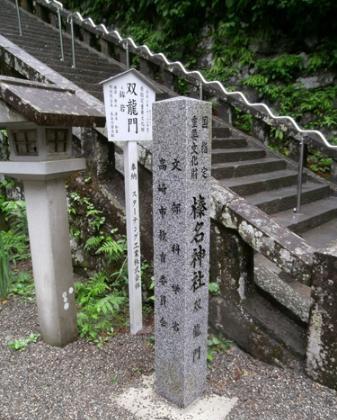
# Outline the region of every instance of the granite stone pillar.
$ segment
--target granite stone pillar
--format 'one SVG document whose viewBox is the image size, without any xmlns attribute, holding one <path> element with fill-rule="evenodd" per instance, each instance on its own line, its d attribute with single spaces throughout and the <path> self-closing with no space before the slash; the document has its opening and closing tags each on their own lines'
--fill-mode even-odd
<svg viewBox="0 0 337 420">
<path fill-rule="evenodd" d="M 208 300 L 210 208 L 210 188 L 209 184 L 210 170 L 211 109 L 210 103 L 188 98 L 181 97 L 155 103 L 153 109 L 153 188 L 154 250 L 156 352 L 155 358 L 156 376 L 156 389 L 158 393 L 179 406 L 185 407 L 201 396 L 206 386 L 207 360 Z"/>
</svg>

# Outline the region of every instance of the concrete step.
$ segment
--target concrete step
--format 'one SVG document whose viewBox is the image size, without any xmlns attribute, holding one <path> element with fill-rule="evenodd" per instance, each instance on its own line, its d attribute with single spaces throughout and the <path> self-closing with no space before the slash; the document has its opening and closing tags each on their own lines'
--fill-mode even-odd
<svg viewBox="0 0 337 420">
<path fill-rule="evenodd" d="M 253 174 L 253 175 L 227 179 L 219 181 L 222 185 L 231 189 L 238 194 L 242 196 L 246 196 L 257 193 L 263 191 L 268 191 L 296 184 L 297 178 L 297 172 L 295 171 L 285 169 L 285 170 L 259 174 Z"/>
<path fill-rule="evenodd" d="M 227 148 L 234 148 L 245 147 L 249 144 L 245 138 L 237 137 L 217 138 L 213 137 L 212 144 L 212 148 L 214 149 Z"/>
<path fill-rule="evenodd" d="M 106 73 L 102 74 L 98 71 L 96 75 L 91 73 L 87 74 L 84 72 L 77 74 L 77 75 L 73 72 L 69 72 L 69 69 L 65 69 L 58 72 L 68 79 L 73 81 L 75 83 L 81 82 L 95 85 L 102 90 L 102 86 L 99 86 L 99 83 L 109 77 L 117 74 L 120 73 L 120 70 L 116 72 L 112 71 L 110 73 Z"/>
<path fill-rule="evenodd" d="M 23 36 L 21 37 L 18 32 L 16 27 L 9 22 L 4 23 L 3 17 L 1 17 L 0 20 L 1 27 L 0 32 L 4 33 L 8 36 L 16 38 L 21 40 L 28 45 L 33 45 L 36 40 L 36 45 L 49 44 L 56 41 L 59 42 L 59 34 L 51 28 L 47 28 L 43 25 L 35 25 L 34 27 L 30 25 L 29 26 L 25 25 L 22 26 Z M 63 35 L 63 40 L 71 45 L 69 38 Z"/>
<path fill-rule="evenodd" d="M 66 65 L 59 62 L 55 63 L 57 64 L 52 63 L 52 68 L 59 72 L 66 72 L 72 77 L 77 76 L 81 77 L 82 75 L 87 77 L 88 76 L 92 76 L 99 79 L 103 80 L 104 77 L 109 77 L 113 75 L 117 74 L 123 71 L 120 67 L 109 64 L 102 70 L 101 66 L 99 71 L 89 68 L 82 68 L 78 67 L 74 68 L 70 67 L 67 63 Z"/>
<path fill-rule="evenodd" d="M 248 196 L 247 199 L 250 203 L 258 207 L 262 210 L 269 214 L 277 213 L 283 210 L 294 208 L 296 204 L 297 192 L 296 185 L 275 190 L 262 192 Z M 319 200 L 328 196 L 330 192 L 329 186 L 324 184 L 309 182 L 303 183 L 302 196 L 302 202 L 303 204 Z"/>
<path fill-rule="evenodd" d="M 235 148 L 231 149 L 212 149 L 212 163 L 231 162 L 237 162 L 263 158 L 266 154 L 265 150 L 256 148 Z"/>
<path fill-rule="evenodd" d="M 68 60 L 63 64 L 59 59 L 56 60 L 49 60 L 48 65 L 58 72 L 62 71 L 66 69 L 69 73 L 76 74 L 97 74 L 97 64 L 91 64 L 87 63 L 84 67 L 76 60 L 76 69 L 71 69 L 72 62 Z M 99 66 L 100 70 L 98 73 L 102 73 L 108 74 L 113 72 L 111 70 L 118 72 L 124 71 L 123 67 L 115 66 L 107 61 L 104 65 L 100 64 Z"/>
<path fill-rule="evenodd" d="M 317 249 L 318 248 L 330 248 L 337 249 L 337 216 L 335 218 L 327 222 L 305 232 L 300 235 L 313 247 Z"/>
<path fill-rule="evenodd" d="M 42 61 L 46 63 L 53 60 L 60 61 L 60 50 L 58 46 L 57 46 L 52 49 L 42 49 L 31 47 L 30 46 L 26 47 L 22 44 L 18 42 L 17 45 L 19 46 L 30 54 Z M 77 63 L 79 67 L 83 66 L 85 68 L 86 64 L 91 64 L 95 65 L 99 68 L 100 64 L 106 65 L 108 62 L 98 56 L 96 56 L 88 54 L 88 51 L 84 51 L 83 55 L 77 54 Z M 69 63 L 71 65 L 72 56 L 70 50 L 69 52 L 65 50 L 64 54 L 65 58 L 65 62 Z"/>
<path fill-rule="evenodd" d="M 314 228 L 333 219 L 333 218 L 337 217 L 337 197 L 330 196 L 325 199 L 302 205 L 300 213 L 294 213 L 292 209 L 280 212 L 273 215 L 273 218 L 280 224 L 286 227 L 296 233 L 301 233 Z M 337 231 L 335 236 L 337 239 Z"/>
<path fill-rule="evenodd" d="M 213 127 L 212 130 L 212 136 L 215 138 L 226 138 L 231 136 L 232 131 L 230 127 Z"/>
<path fill-rule="evenodd" d="M 286 168 L 286 162 L 280 159 L 276 158 L 268 158 L 270 157 L 248 161 L 220 163 L 212 164 L 212 175 L 218 179 L 239 177 L 242 176 L 246 176 L 254 174 L 272 172 L 281 170 Z"/>
</svg>

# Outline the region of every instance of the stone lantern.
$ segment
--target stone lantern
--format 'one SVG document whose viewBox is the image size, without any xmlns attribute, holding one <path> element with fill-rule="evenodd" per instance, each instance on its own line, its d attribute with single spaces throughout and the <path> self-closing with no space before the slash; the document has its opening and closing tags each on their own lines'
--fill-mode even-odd
<svg viewBox="0 0 337 420">
<path fill-rule="evenodd" d="M 86 166 L 84 158 L 72 158 L 71 142 L 72 136 L 72 127 L 97 126 L 105 126 L 105 116 L 75 95 L 74 91 L 63 89 L 53 85 L 0 76 L 0 128 L 7 128 L 9 143 L 10 161 L 0 161 L 0 173 L 23 181 L 27 210 L 28 226 L 40 327 L 44 341 L 54 346 L 63 346 L 75 339 L 77 335 L 73 280 L 65 183 L 65 177 L 74 172 L 84 170 Z"/>
</svg>

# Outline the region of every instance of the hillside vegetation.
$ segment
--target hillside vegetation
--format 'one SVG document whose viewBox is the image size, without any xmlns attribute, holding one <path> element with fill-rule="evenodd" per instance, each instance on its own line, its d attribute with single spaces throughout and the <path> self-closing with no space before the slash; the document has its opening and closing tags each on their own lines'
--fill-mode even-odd
<svg viewBox="0 0 337 420">
<path fill-rule="evenodd" d="M 103 22 L 111 28 L 117 28 L 125 35 L 134 37 L 137 42 L 148 44 L 155 52 L 164 51 L 171 60 L 179 59 L 193 69 L 200 68 L 208 78 L 221 80 L 229 88 L 239 88 L 245 92 L 251 100 L 261 100 L 270 104 L 280 113 L 294 116 L 304 127 L 321 129 L 333 143 L 337 143 L 337 19 L 337 2 L 333 0 L 174 0 L 142 0 L 135 2 L 131 0 L 120 1 L 96 0 L 85 1 L 67 0 L 65 3 L 68 8 L 79 10 L 85 15 L 93 17 L 97 22 Z M 331 161 L 316 153 L 312 163 L 313 169 L 323 173 L 329 171 Z M 282 134 L 276 130 L 273 134 L 279 145 L 279 149 L 287 153 L 287 144 Z M 248 116 L 241 118 L 242 129 L 249 130 L 251 121 Z"/>
</svg>

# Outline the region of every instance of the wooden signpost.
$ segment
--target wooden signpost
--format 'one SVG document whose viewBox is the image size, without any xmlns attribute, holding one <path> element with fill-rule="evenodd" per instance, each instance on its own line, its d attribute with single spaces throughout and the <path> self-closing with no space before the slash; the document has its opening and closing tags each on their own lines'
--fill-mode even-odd
<svg viewBox="0 0 337 420">
<path fill-rule="evenodd" d="M 138 163 L 137 141 L 152 141 L 152 105 L 155 100 L 155 88 L 150 81 L 135 69 L 131 69 L 126 71 L 101 82 L 103 86 L 107 128 L 109 141 L 116 141 L 125 142 L 124 151 L 125 201 L 126 205 L 127 227 L 128 267 L 129 291 L 130 330 L 133 335 L 142 329 L 141 255 L 140 248 L 139 213 Z"/>
</svg>

